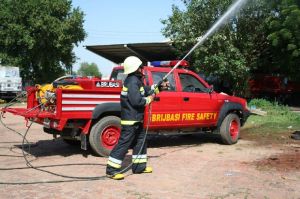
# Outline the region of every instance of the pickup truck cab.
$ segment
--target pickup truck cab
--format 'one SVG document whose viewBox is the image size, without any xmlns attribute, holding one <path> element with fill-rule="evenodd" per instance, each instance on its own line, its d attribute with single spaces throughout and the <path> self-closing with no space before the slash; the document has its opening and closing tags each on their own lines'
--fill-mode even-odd
<svg viewBox="0 0 300 199">
<path fill-rule="evenodd" d="M 160 91 L 156 96 L 150 107 L 145 108 L 144 127 L 148 127 L 150 133 L 179 133 L 177 134 L 196 132 L 210 132 L 219 133 L 224 144 L 235 144 L 238 140 L 241 126 L 245 123 L 249 114 L 246 100 L 244 99 L 213 91 L 212 87 L 196 74 L 188 69 L 188 62 L 182 61 L 180 68 L 175 70 L 167 78 L 170 84 L 169 90 Z M 104 118 L 98 120 L 99 126 L 91 129 L 91 134 L 96 133 L 99 140 L 91 145 L 96 152 L 101 155 L 108 155 L 110 151 L 117 142 L 120 135 L 120 122 L 119 115 L 115 115 L 108 130 L 107 127 L 98 127 L 103 125 L 101 120 L 105 120 L 104 124 L 108 127 L 110 122 Z M 164 61 L 160 62 L 151 62 L 149 66 L 145 66 L 143 72 L 145 77 L 144 80 L 145 85 L 150 85 L 158 83 L 170 71 L 177 61 Z M 110 80 L 118 80 L 122 81 L 126 78 L 123 74 L 123 66 L 118 66 L 113 69 Z M 100 110 L 103 108 L 97 108 Z"/>
</svg>

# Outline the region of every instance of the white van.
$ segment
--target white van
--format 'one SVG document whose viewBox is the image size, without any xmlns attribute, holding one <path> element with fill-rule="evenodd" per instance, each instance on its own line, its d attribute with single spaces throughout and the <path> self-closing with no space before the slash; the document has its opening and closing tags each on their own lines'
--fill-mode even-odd
<svg viewBox="0 0 300 199">
<path fill-rule="evenodd" d="M 14 98 L 18 93 L 22 91 L 22 80 L 20 76 L 19 68 L 18 67 L 6 66 L 1 66 L 0 64 L 0 97 L 1 99 L 8 98 Z"/>
</svg>

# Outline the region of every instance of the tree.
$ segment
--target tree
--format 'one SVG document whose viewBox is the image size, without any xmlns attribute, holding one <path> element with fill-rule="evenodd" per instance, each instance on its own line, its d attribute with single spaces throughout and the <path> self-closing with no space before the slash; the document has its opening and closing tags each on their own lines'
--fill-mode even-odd
<svg viewBox="0 0 300 199">
<path fill-rule="evenodd" d="M 90 63 L 84 62 L 82 62 L 80 67 L 78 71 L 77 72 L 78 75 L 85 76 L 91 76 L 100 77 L 103 75 L 99 72 L 98 67 L 95 63 L 88 64 Z"/>
<path fill-rule="evenodd" d="M 271 8 L 273 4 L 268 1 L 252 0 L 235 16 L 228 20 L 226 25 L 220 29 L 201 46 L 196 49 L 188 60 L 195 66 L 195 71 L 201 71 L 211 76 L 216 76 L 230 84 L 233 92 L 243 95 L 245 92 L 248 84 L 247 80 L 251 77 L 251 72 L 262 68 L 266 70 L 272 68 L 273 59 L 272 48 L 268 39 L 269 33 L 267 27 L 269 18 L 274 15 L 274 9 Z M 161 21 L 165 26 L 163 30 L 163 34 L 171 39 L 178 51 L 181 58 L 197 41 L 197 37 L 203 35 L 212 25 L 228 8 L 232 4 L 233 0 L 213 0 L 209 1 L 203 0 L 183 0 L 186 9 L 182 10 L 173 5 L 172 15 L 166 19 Z"/>
<path fill-rule="evenodd" d="M 84 39 L 86 34 L 83 28 L 83 12 L 78 8 L 72 9 L 71 0 L 28 0 L 24 1 L 20 0 L 0 0 L 0 58 L 3 64 L 8 64 L 20 67 L 22 76 L 25 80 L 29 79 L 39 83 L 48 82 L 65 73 L 66 70 L 70 70 L 70 66 L 75 62 L 75 56 L 72 51 L 74 46 Z"/>
<path fill-rule="evenodd" d="M 288 77 L 295 79 L 300 79 L 300 70 L 299 66 L 300 60 L 300 1 L 294 0 L 283 0 L 281 1 L 276 1 L 273 5 L 274 14 L 269 18 L 269 22 L 267 27 L 270 32 L 268 38 L 272 46 L 272 52 L 274 55 L 273 61 L 278 71 Z"/>
</svg>

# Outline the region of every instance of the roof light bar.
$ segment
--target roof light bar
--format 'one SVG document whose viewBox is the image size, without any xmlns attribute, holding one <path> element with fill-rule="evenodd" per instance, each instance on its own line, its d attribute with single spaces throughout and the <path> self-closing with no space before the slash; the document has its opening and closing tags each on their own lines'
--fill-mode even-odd
<svg viewBox="0 0 300 199">
<path fill-rule="evenodd" d="M 150 62 L 151 65 L 155 67 L 171 67 L 175 66 L 178 62 L 180 62 L 179 66 L 188 67 L 189 65 L 189 63 L 187 61 L 183 60 L 172 60 L 170 61 L 154 61 Z"/>
</svg>

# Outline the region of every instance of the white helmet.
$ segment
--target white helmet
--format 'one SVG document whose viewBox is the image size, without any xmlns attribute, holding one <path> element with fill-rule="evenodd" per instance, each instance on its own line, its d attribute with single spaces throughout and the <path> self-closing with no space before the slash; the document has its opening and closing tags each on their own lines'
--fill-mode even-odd
<svg viewBox="0 0 300 199">
<path fill-rule="evenodd" d="M 124 68 L 124 74 L 129 74 L 134 72 L 142 65 L 142 61 L 137 57 L 133 56 L 130 56 L 125 59 L 123 64 Z"/>
</svg>

